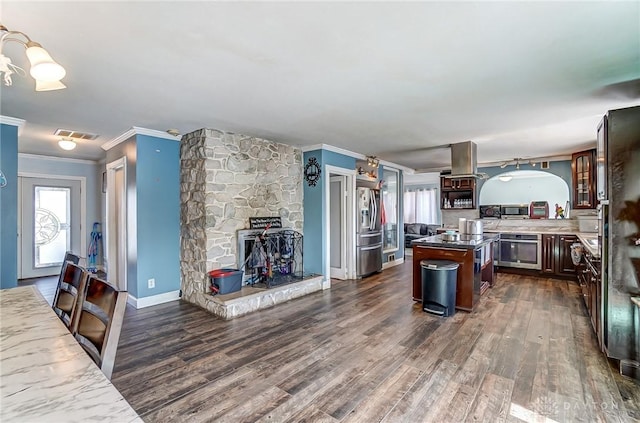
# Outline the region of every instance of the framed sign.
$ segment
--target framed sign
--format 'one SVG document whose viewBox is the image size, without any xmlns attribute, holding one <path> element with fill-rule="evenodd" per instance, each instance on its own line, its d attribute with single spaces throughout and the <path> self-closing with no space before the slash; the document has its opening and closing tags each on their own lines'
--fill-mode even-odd
<svg viewBox="0 0 640 423">
<path fill-rule="evenodd" d="M 265 229 L 268 225 L 270 229 L 271 228 L 282 228 L 281 217 L 249 217 L 250 225 L 250 229 Z"/>
</svg>

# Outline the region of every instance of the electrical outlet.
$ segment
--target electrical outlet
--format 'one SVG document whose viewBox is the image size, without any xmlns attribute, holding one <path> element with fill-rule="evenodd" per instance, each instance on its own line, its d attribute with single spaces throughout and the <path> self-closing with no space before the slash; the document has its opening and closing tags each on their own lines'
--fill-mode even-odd
<svg viewBox="0 0 640 423">
<path fill-rule="evenodd" d="M 150 289 L 155 288 L 155 280 L 156 279 L 152 278 L 148 280 L 148 288 Z"/>
</svg>

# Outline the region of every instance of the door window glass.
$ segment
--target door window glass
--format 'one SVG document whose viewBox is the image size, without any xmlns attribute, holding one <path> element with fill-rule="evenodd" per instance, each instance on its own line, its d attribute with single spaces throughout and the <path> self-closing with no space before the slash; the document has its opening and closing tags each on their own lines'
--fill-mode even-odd
<svg viewBox="0 0 640 423">
<path fill-rule="evenodd" d="M 70 250 L 70 210 L 71 190 L 67 188 L 35 186 L 34 191 L 34 263 L 36 268 L 60 265 L 66 251 Z"/>
</svg>

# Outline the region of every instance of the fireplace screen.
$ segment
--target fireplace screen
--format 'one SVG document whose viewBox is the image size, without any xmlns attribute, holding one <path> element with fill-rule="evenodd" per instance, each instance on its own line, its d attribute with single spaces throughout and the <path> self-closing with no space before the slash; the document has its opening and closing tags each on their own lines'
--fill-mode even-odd
<svg viewBox="0 0 640 423">
<path fill-rule="evenodd" d="M 299 232 L 289 229 L 271 229 L 266 231 L 260 230 L 238 230 L 238 267 L 244 270 L 244 284 L 250 285 L 263 284 L 270 287 L 303 280 L 303 236 Z"/>
</svg>

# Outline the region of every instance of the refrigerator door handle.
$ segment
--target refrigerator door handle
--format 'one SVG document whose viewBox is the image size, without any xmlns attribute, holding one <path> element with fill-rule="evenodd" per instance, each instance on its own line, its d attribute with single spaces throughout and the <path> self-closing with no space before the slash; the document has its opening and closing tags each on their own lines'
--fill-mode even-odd
<svg viewBox="0 0 640 423">
<path fill-rule="evenodd" d="M 370 223 L 370 229 L 373 230 L 375 229 L 377 216 L 377 207 L 376 203 L 375 192 L 371 190 L 370 201 L 371 201 L 372 217 Z"/>
<path fill-rule="evenodd" d="M 364 247 L 360 247 L 358 248 L 362 251 L 368 251 L 372 250 L 379 249 L 381 248 L 381 244 L 377 244 L 373 246 Z"/>
</svg>

